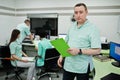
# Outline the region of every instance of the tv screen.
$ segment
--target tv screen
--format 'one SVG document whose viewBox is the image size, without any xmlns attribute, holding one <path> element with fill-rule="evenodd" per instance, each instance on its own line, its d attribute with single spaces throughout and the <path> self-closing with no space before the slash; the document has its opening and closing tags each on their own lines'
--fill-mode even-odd
<svg viewBox="0 0 120 80">
<path fill-rule="evenodd" d="M 116 61 L 120 62 L 120 44 L 114 42 L 110 42 L 110 57 L 114 58 Z"/>
<path fill-rule="evenodd" d="M 30 18 L 31 24 L 31 32 L 35 33 L 36 35 L 40 33 L 39 32 L 45 31 L 48 35 L 53 36 L 57 36 L 58 34 L 58 18 Z"/>
</svg>

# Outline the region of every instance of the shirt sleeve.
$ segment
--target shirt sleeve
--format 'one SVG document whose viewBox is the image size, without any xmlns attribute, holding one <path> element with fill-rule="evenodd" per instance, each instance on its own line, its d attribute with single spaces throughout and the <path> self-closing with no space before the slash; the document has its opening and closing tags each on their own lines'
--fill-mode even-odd
<svg viewBox="0 0 120 80">
<path fill-rule="evenodd" d="M 68 42 L 69 38 L 68 33 L 65 38 L 65 42 Z"/>
<path fill-rule="evenodd" d="M 94 28 L 91 33 L 90 36 L 91 49 L 92 48 L 101 48 L 101 45 L 100 34 L 99 30 L 96 28 Z"/>
<path fill-rule="evenodd" d="M 15 44 L 11 43 L 10 46 L 10 50 L 11 54 L 15 54 L 16 50 L 16 48 Z"/>
<path fill-rule="evenodd" d="M 26 25 L 25 29 L 25 33 L 27 36 L 31 34 L 30 29 L 29 31 L 29 27 L 28 29 Z"/>
<path fill-rule="evenodd" d="M 43 50 L 43 48 L 40 42 L 38 44 L 38 55 L 41 56 L 42 56 Z"/>
</svg>

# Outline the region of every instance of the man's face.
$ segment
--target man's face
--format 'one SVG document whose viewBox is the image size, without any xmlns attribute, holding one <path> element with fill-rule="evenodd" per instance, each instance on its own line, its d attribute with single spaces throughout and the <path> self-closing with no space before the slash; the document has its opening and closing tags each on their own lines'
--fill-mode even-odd
<svg viewBox="0 0 120 80">
<path fill-rule="evenodd" d="M 87 14 L 88 14 L 87 10 L 85 10 L 84 6 L 78 6 L 74 8 L 74 16 L 75 20 L 79 23 L 84 23 L 86 19 Z"/>
<path fill-rule="evenodd" d="M 29 26 L 30 26 L 30 22 L 26 22 L 26 25 Z"/>
</svg>

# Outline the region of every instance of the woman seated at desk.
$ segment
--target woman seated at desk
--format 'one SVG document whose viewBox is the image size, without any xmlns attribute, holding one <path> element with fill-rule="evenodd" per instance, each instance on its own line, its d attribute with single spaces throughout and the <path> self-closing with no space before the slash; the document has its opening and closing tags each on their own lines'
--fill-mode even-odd
<svg viewBox="0 0 120 80">
<path fill-rule="evenodd" d="M 39 33 L 40 39 L 41 40 L 38 44 L 38 56 L 40 56 L 42 57 L 38 59 L 37 62 L 37 66 L 43 66 L 44 65 L 44 61 L 46 49 L 51 48 L 52 48 L 52 46 L 50 42 L 50 40 L 46 39 L 47 33 L 45 32 L 41 32 Z"/>
<path fill-rule="evenodd" d="M 15 59 L 12 61 L 11 62 L 13 66 L 24 67 L 25 67 L 29 68 L 27 76 L 27 80 L 32 80 L 34 78 L 35 74 L 35 62 L 30 62 L 27 60 L 22 59 L 22 55 L 26 57 L 28 56 L 22 51 L 22 45 L 19 40 L 20 35 L 20 31 L 16 29 L 15 28 L 12 32 L 9 44 L 11 56 L 11 58 Z"/>
</svg>

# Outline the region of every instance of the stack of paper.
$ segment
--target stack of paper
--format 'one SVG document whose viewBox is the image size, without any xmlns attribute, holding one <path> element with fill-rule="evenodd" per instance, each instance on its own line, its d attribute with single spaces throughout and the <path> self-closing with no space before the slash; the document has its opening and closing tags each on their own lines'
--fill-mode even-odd
<svg viewBox="0 0 120 80">
<path fill-rule="evenodd" d="M 35 57 L 22 57 L 23 60 L 34 61 L 35 59 Z"/>
</svg>

